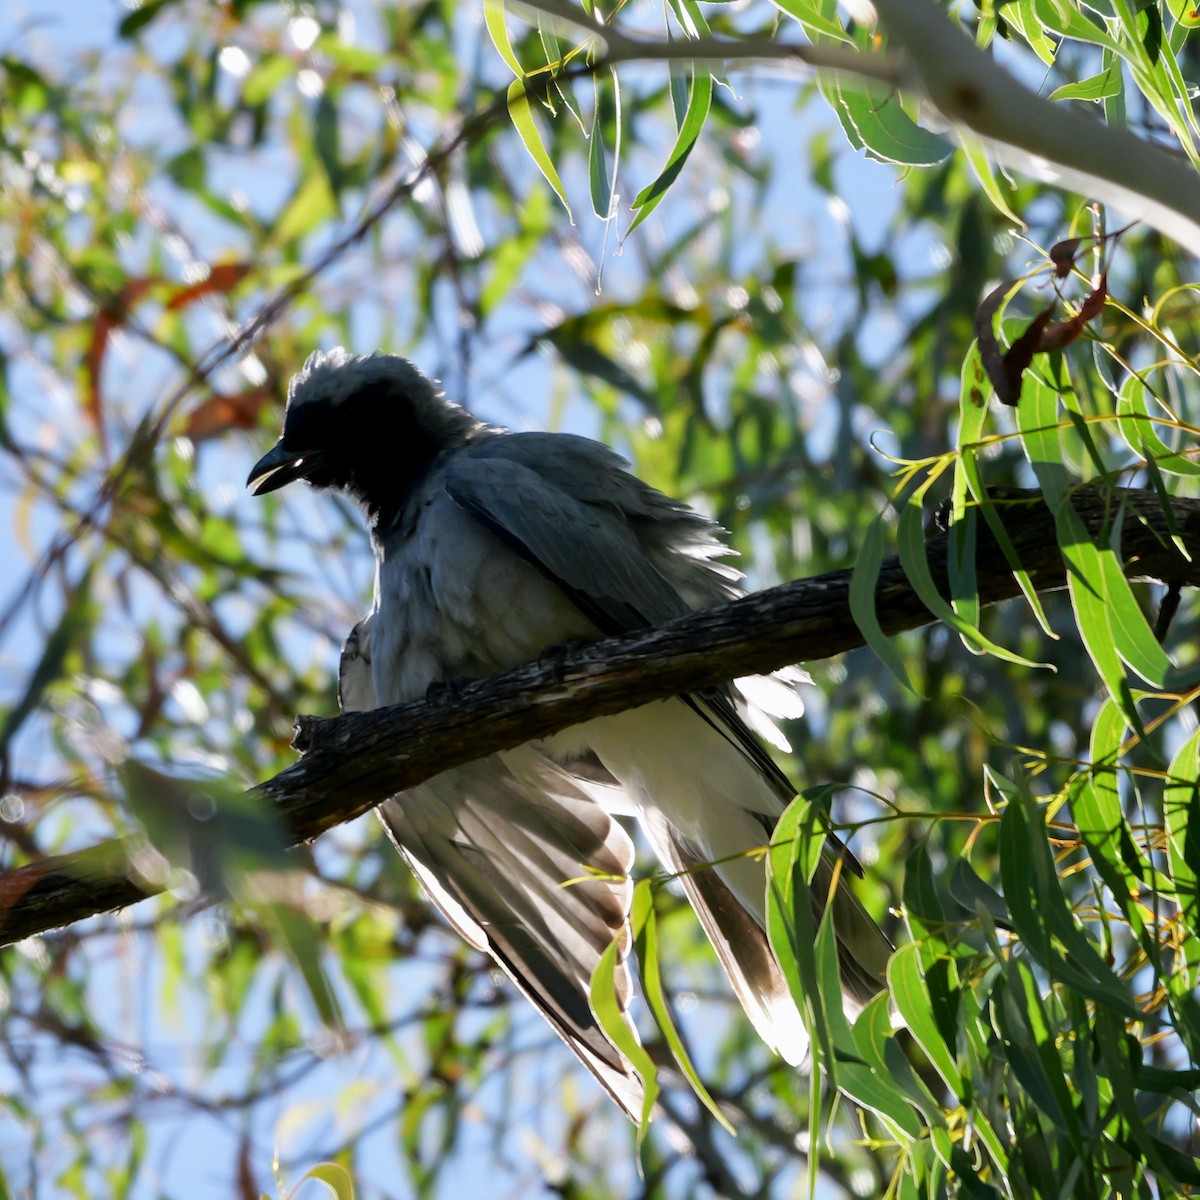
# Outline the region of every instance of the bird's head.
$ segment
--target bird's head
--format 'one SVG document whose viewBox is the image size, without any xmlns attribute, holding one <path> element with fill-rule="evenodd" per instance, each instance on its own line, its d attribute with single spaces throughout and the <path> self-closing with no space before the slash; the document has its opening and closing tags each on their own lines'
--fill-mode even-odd
<svg viewBox="0 0 1200 1200">
<path fill-rule="evenodd" d="M 353 356 L 339 348 L 327 353 L 315 352 L 290 382 L 282 436 L 277 444 L 255 464 L 246 483 L 257 496 L 273 491 L 299 479 L 316 488 L 343 490 L 363 507 L 373 528 L 395 514 L 437 456 L 464 440 L 477 423 L 462 409 L 446 401 L 434 384 L 406 359 L 390 355 Z"/>
</svg>

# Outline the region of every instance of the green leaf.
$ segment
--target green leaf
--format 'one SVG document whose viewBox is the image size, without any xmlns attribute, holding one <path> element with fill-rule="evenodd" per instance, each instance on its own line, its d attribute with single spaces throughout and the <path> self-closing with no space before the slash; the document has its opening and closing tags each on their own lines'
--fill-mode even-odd
<svg viewBox="0 0 1200 1200">
<path fill-rule="evenodd" d="M 1002 182 L 1003 177 L 997 175 L 985 143 L 979 138 L 970 133 L 965 127 L 959 127 L 957 135 L 964 157 L 988 198 L 996 209 L 1019 228 L 1024 228 L 1025 224 L 1011 206 L 1009 198 L 1013 189 Z"/>
<path fill-rule="evenodd" d="M 812 907 L 809 880 L 818 863 L 824 839 L 817 811 L 811 799 L 802 794 L 785 810 L 773 833 L 767 859 L 767 906 L 769 942 L 822 1062 L 833 1062 L 833 1037 L 820 989 L 816 955 L 817 929 Z"/>
<path fill-rule="evenodd" d="M 958 858 L 952 868 L 948 888 L 951 897 L 969 914 L 976 915 L 982 910 L 998 925 L 1005 927 L 1011 925 L 1011 916 L 1002 896 L 990 885 L 982 879 L 967 859 Z"/>
<path fill-rule="evenodd" d="M 986 376 L 980 359 L 978 342 L 974 341 L 963 364 L 960 380 L 958 443 L 961 452 L 955 463 L 953 494 L 957 514 L 959 504 L 965 506 L 964 490 L 972 496 L 1015 577 L 1032 612 L 1047 636 L 1054 636 L 1037 591 L 1027 571 L 1022 565 L 997 506 L 988 492 L 980 476 L 977 455 L 984 437 L 984 429 L 988 413 Z"/>
<path fill-rule="evenodd" d="M 1197 459 L 1194 436 L 1190 432 L 1180 428 L 1175 417 L 1152 392 L 1141 375 L 1131 373 L 1121 386 L 1117 398 L 1118 427 L 1124 440 L 1139 457 L 1153 462 L 1157 469 L 1168 474 L 1193 477 L 1200 474 L 1200 463 Z M 1158 432 L 1159 425 L 1174 429 L 1180 443 L 1180 449 L 1172 448 Z M 1148 396 L 1155 401 L 1155 412 L 1151 411 Z"/>
<path fill-rule="evenodd" d="M 96 610 L 91 593 L 93 566 L 89 565 L 83 572 L 78 583 L 71 587 L 65 608 L 56 626 L 47 637 L 41 655 L 29 676 L 21 696 L 5 715 L 0 730 L 0 763 L 6 758 L 13 739 L 22 726 L 38 707 L 48 687 L 61 678 L 68 654 L 87 634 L 95 618 Z"/>
<path fill-rule="evenodd" d="M 297 63 L 290 57 L 278 54 L 270 54 L 263 57 L 247 75 L 242 86 L 242 98 L 245 104 L 255 107 L 266 103 L 283 84 L 296 73 Z"/>
<path fill-rule="evenodd" d="M 340 194 L 343 178 L 343 170 L 341 162 L 337 107 L 327 88 L 317 101 L 314 117 L 314 145 L 320 162 L 325 171 L 332 195 L 336 197 Z"/>
<path fill-rule="evenodd" d="M 914 694 L 918 694 L 908 675 L 902 659 L 890 639 L 884 635 L 876 614 L 875 596 L 883 555 L 883 539 L 884 517 L 881 513 L 867 528 L 853 568 L 849 591 L 849 607 L 856 624 L 868 645 L 904 687 Z"/>
<path fill-rule="evenodd" d="M 949 923 L 934 877 L 933 867 L 926 845 L 918 843 L 905 863 L 904 886 L 904 916 L 911 937 L 916 941 L 934 940 L 939 950 L 944 947 L 943 934 Z"/>
<path fill-rule="evenodd" d="M 1180 914 L 1193 939 L 1200 939 L 1200 730 L 1190 736 L 1172 758 L 1168 771 L 1168 780 L 1164 791 L 1163 806 L 1171 874 L 1180 908 Z"/>
<path fill-rule="evenodd" d="M 652 880 L 639 881 L 635 888 L 631 909 L 630 922 L 637 947 L 640 973 L 646 997 L 659 1029 L 665 1039 L 675 1061 L 696 1095 L 720 1125 L 736 1137 L 736 1132 L 712 1097 L 697 1073 L 675 1024 L 662 984 L 657 924 L 653 901 Z"/>
<path fill-rule="evenodd" d="M 992 1011 L 1003 1044 L 997 1048 L 1003 1053 L 1016 1077 L 1035 1104 L 1068 1138 L 1076 1156 L 1084 1155 L 1082 1132 L 1055 1042 L 1055 1032 L 1049 1024 L 1035 977 L 1021 960 L 1013 959 L 1008 962 L 992 989 Z"/>
<path fill-rule="evenodd" d="M 530 101 L 523 82 L 519 78 L 511 83 L 507 91 L 508 111 L 516 130 L 528 154 L 559 197 L 572 224 L 573 219 L 562 182 L 545 146 L 533 116 Z"/>
<path fill-rule="evenodd" d="M 506 6 L 504 0 L 484 0 L 483 11 L 485 26 L 494 45 L 503 60 L 519 81 L 525 77 L 525 72 L 512 47 L 507 28 L 505 17 Z M 512 94 L 510 89 L 509 100 L 511 113 Z"/>
<path fill-rule="evenodd" d="M 619 935 L 608 946 L 597 963 L 591 978 L 589 990 L 589 1004 L 601 1027 L 609 1039 L 632 1066 L 642 1081 L 644 1090 L 643 1106 L 636 1140 L 640 1148 L 645 1139 L 659 1091 L 656 1066 L 640 1042 L 622 1010 L 616 979 L 617 968 L 623 956 L 623 935 Z"/>
<path fill-rule="evenodd" d="M 1054 40 L 1047 35 L 1037 14 L 1033 0 L 1017 0 L 1016 4 L 1007 5 L 1004 10 L 1004 18 L 1009 25 L 1018 30 L 1030 47 L 1047 66 L 1054 66 L 1058 47 Z"/>
<path fill-rule="evenodd" d="M 772 0 L 773 5 L 797 20 L 814 41 L 829 40 L 852 44 L 853 40 L 842 24 L 836 19 L 836 6 L 805 0 Z"/>
<path fill-rule="evenodd" d="M 594 78 L 594 113 L 589 139 L 589 184 L 593 210 L 598 218 L 607 221 L 617 214 L 617 177 L 620 160 L 622 122 L 620 86 L 616 69 L 610 68 L 606 78 L 599 72 Z M 612 98 L 614 139 L 611 152 L 612 168 L 610 173 L 604 144 L 603 97 L 609 92 Z"/>
<path fill-rule="evenodd" d="M 1064 462 L 1066 456 L 1061 437 L 1063 424 L 1059 416 L 1059 393 L 1044 381 L 1037 372 L 1028 369 L 1023 375 L 1021 396 L 1017 409 L 1018 426 L 1023 447 L 1052 512 L 1056 514 L 1062 506 L 1071 480 Z"/>
<path fill-rule="evenodd" d="M 871 157 L 883 162 L 906 166 L 929 166 L 942 162 L 950 156 L 954 147 L 944 138 L 921 128 L 905 112 L 896 93 L 849 83 L 836 82 L 822 85 L 822 90 L 830 100 L 853 145 L 864 150 Z"/>
<path fill-rule="evenodd" d="M 202 150 L 198 147 L 191 147 L 176 155 L 164 164 L 164 171 L 180 186 L 190 191 L 201 191 L 205 186 L 207 170 L 207 160 Z"/>
<path fill-rule="evenodd" d="M 1175 688 L 1185 683 L 1154 634 L 1123 570 L 1120 554 L 1122 532 L 1125 520 L 1130 519 L 1129 509 L 1123 505 L 1117 511 L 1112 526 L 1108 546 L 1096 546 L 1103 597 L 1109 613 L 1115 646 L 1122 659 L 1153 688 Z"/>
<path fill-rule="evenodd" d="M 118 36 L 131 41 L 167 7 L 176 4 L 179 0 L 144 0 L 121 20 L 118 25 Z"/>
<path fill-rule="evenodd" d="M 914 943 L 899 948 L 888 963 L 888 983 L 893 1001 L 906 1026 L 949 1088 L 961 1100 L 965 1093 L 963 1079 L 950 1044 L 946 1040 L 948 1034 L 952 1035 L 952 1027 L 938 1021 L 921 962 L 922 947 Z"/>
<path fill-rule="evenodd" d="M 678 176 L 702 131 L 711 106 L 713 85 L 712 77 L 706 67 L 694 65 L 689 68 L 689 83 L 687 107 L 674 144 L 665 165 L 653 182 L 639 192 L 631 205 L 638 213 L 627 232 L 632 233 L 653 211 Z"/>
<path fill-rule="evenodd" d="M 338 206 L 325 171 L 313 168 L 309 173 L 278 217 L 271 232 L 271 240 L 276 244 L 285 246 L 304 237 L 322 224 L 337 216 Z"/>
<path fill-rule="evenodd" d="M 1093 721 L 1090 749 L 1091 766 L 1075 775 L 1068 793 L 1071 812 L 1096 867 L 1137 934 L 1143 930 L 1143 920 L 1139 905 L 1131 902 L 1147 883 L 1169 894 L 1173 889 L 1169 879 L 1157 872 L 1135 840 L 1124 816 L 1119 789 L 1121 747 L 1129 726 L 1121 706 L 1109 698 Z M 1134 703 L 1140 698 L 1140 693 L 1134 693 Z"/>
<path fill-rule="evenodd" d="M 355 1200 L 355 1191 L 352 1177 L 347 1169 L 340 1164 L 332 1162 L 325 1162 L 312 1167 L 302 1178 L 301 1183 L 308 1180 L 317 1181 L 325 1185 L 337 1200 Z"/>
<path fill-rule="evenodd" d="M 1120 68 L 1114 56 L 1109 51 L 1106 55 L 1109 64 L 1103 71 L 1072 84 L 1062 85 L 1050 94 L 1049 99 L 1053 101 L 1078 100 L 1095 102 L 1116 95 L 1122 87 L 1122 80 Z"/>
<path fill-rule="evenodd" d="M 1140 1019 L 1141 1011 L 1133 1002 L 1128 991 L 1106 963 L 1071 912 L 1051 854 L 1041 809 L 1021 791 L 1005 807 L 1000 826 L 1000 862 L 1002 883 L 1014 926 L 1028 952 L 1051 977 L 1132 1020 Z"/>
<path fill-rule="evenodd" d="M 933 480 L 932 476 L 908 497 L 901 512 L 897 533 L 897 547 L 900 560 L 907 576 L 922 602 L 934 615 L 957 632 L 966 647 L 976 653 L 989 653 L 1005 661 L 1028 667 L 1045 666 L 992 642 L 976 627 L 969 623 L 959 611 L 944 599 L 934 580 L 927 558 L 922 500 L 929 485 Z M 962 611 L 978 613 L 977 598 L 975 604 L 967 603 Z"/>
<path fill-rule="evenodd" d="M 864 1061 L 878 1077 L 891 1080 L 906 1102 L 916 1107 L 927 1125 L 937 1129 L 945 1128 L 945 1119 L 941 1103 L 934 1097 L 897 1042 L 892 1024 L 890 995 L 885 991 L 870 1001 L 856 1021 L 852 1030 L 856 1046 Z"/>
</svg>

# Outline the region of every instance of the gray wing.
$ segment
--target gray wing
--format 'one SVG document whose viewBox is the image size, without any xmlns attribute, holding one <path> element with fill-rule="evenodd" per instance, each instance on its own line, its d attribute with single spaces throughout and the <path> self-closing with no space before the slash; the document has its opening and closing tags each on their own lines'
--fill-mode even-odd
<svg viewBox="0 0 1200 1200">
<path fill-rule="evenodd" d="M 660 624 L 689 612 L 698 603 L 716 603 L 735 594 L 729 569 L 711 560 L 728 551 L 717 538 L 718 528 L 693 510 L 652 489 L 621 468 L 624 461 L 605 447 L 578 436 L 528 433 L 483 439 L 458 457 L 445 471 L 445 485 L 450 497 L 514 551 L 555 581 L 604 634 L 613 635 Z M 740 716 L 729 689 L 712 688 L 683 698 L 703 719 L 733 743 L 773 785 L 783 805 L 796 791 Z"/>
<path fill-rule="evenodd" d="M 459 934 L 476 948 L 490 954 L 633 1120 L 640 1120 L 643 1093 L 639 1078 L 601 1029 L 589 1004 L 590 978 L 603 952 L 623 935 L 632 892 L 633 845 L 624 830 L 564 770 L 529 746 L 453 769 L 383 804 L 378 811 L 387 831 L 432 900 Z M 376 707 L 370 660 L 370 616 L 354 627 L 343 648 L 339 671 L 339 698 L 344 712 Z M 629 972 L 622 964 L 617 973 L 620 1007 L 626 1013 L 630 988 Z"/>
<path fill-rule="evenodd" d="M 717 526 L 626 473 L 617 455 L 584 438 L 530 433 L 485 438 L 457 456 L 445 471 L 445 486 L 451 498 L 513 550 L 555 582 L 605 634 L 614 634 L 658 624 L 690 611 L 689 595 L 713 602 L 734 593 L 729 577 L 713 560 L 721 551 Z M 880 989 L 890 944 L 847 887 L 834 898 L 844 990 L 856 1002 Z M 796 790 L 740 716 L 731 690 L 715 688 L 680 697 L 711 727 L 731 742 L 766 779 L 780 800 L 777 814 L 754 813 L 768 835 Z M 718 897 L 702 895 L 692 883 L 688 890 L 734 980 L 739 971 L 754 978 L 758 963 L 744 961 L 747 942 L 720 918 Z M 831 832 L 827 838 L 826 871 L 840 857 L 849 871 L 861 876 L 863 870 L 847 846 Z"/>
</svg>

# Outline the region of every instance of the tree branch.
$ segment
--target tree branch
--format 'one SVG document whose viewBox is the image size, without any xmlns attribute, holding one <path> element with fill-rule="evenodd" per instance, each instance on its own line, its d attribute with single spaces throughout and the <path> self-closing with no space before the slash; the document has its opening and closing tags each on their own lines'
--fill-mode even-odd
<svg viewBox="0 0 1200 1200">
<path fill-rule="evenodd" d="M 457 695 L 332 718 L 299 718 L 297 742 L 305 751 L 301 760 L 255 789 L 279 815 L 296 842 L 307 841 L 448 768 L 600 716 L 796 662 L 823 660 L 865 644 L 848 608 L 851 572 L 844 569 L 797 581 L 681 618 L 663 626 L 606 640 L 554 661 L 531 664 L 468 685 Z M 134 873 L 125 846 L 117 842 L 20 866 L 0 877 L 0 946 L 145 899 L 162 888 Z M 1119 505 L 1125 508 L 1121 554 L 1130 578 L 1200 587 L 1200 500 L 1172 499 L 1169 519 L 1154 491 L 1087 486 L 1077 491 L 1072 504 L 1095 538 L 1106 540 Z M 1039 593 L 1063 587 L 1066 579 L 1053 518 L 1036 492 L 1006 492 L 997 505 L 1021 562 Z M 935 618 L 921 602 L 895 557 L 882 563 L 876 590 L 876 618 L 888 637 L 932 622 Z M 981 519 L 976 567 L 979 601 L 990 605 L 1019 595 L 1019 585 Z M 926 554 L 936 583 L 947 596 L 948 533 L 942 532 L 926 541 Z"/>
</svg>

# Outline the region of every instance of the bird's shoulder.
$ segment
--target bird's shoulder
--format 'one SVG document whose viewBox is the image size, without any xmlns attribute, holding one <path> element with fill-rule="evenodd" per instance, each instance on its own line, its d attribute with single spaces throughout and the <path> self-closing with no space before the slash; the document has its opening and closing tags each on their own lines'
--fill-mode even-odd
<svg viewBox="0 0 1200 1200">
<path fill-rule="evenodd" d="M 735 596 L 739 572 L 721 561 L 732 553 L 724 539 L 724 531 L 713 519 L 637 478 L 620 455 L 600 443 L 569 433 L 490 433 L 454 456 L 443 475 L 444 485 L 460 504 L 528 537 L 550 538 L 561 555 L 573 546 L 576 565 L 582 566 L 581 556 L 611 557 L 615 545 L 652 565 L 682 597 L 685 608 L 707 606 Z M 659 620 L 673 614 L 664 608 L 656 614 Z"/>
<path fill-rule="evenodd" d="M 631 473 L 627 460 L 606 445 L 583 436 L 566 433 L 506 431 L 479 438 L 454 457 L 449 469 L 455 478 L 463 473 L 482 474 L 497 482 L 522 479 L 529 488 L 539 485 L 549 493 L 557 492 L 585 505 L 593 505 L 634 518 L 651 518 L 663 512 L 689 509 L 655 490 Z"/>
</svg>

